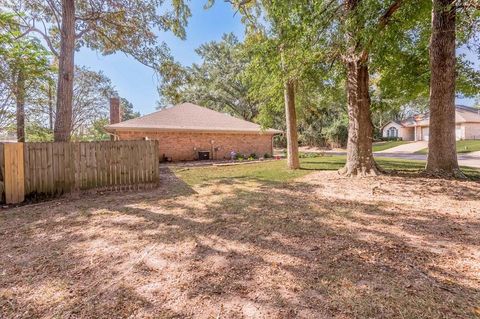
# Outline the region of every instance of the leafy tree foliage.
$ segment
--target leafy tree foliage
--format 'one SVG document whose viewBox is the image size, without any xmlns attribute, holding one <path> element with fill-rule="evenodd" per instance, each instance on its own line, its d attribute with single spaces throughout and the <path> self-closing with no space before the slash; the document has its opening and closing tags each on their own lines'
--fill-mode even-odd
<svg viewBox="0 0 480 319">
<path fill-rule="evenodd" d="M 427 104 L 430 78 L 428 51 L 430 36 L 430 19 L 431 3 L 427 0 L 422 2 L 366 0 L 326 1 L 300 1 L 284 3 L 280 1 L 232 1 L 233 5 L 240 11 L 249 31 L 244 45 L 252 49 L 251 76 L 259 81 L 253 84 L 254 96 L 261 96 L 260 119 L 272 123 L 273 114 L 280 112 L 281 83 L 288 79 L 295 81 L 296 108 L 299 115 L 299 132 L 317 132 L 317 139 L 321 136 L 319 132 L 321 125 L 312 119 L 316 110 L 338 110 L 342 107 L 324 107 L 320 101 L 327 100 L 326 95 L 336 96 L 339 101 L 347 101 L 350 126 L 349 139 L 349 158 L 344 172 L 348 175 L 377 173 L 378 169 L 373 159 L 371 148 L 374 130 L 378 132 L 387 117 L 402 118 L 406 110 L 416 109 L 424 110 Z M 469 95 L 478 92 L 477 73 L 466 62 L 459 58 L 459 66 L 464 69 L 459 74 L 458 92 Z M 344 86 L 348 89 L 346 96 L 331 88 Z M 329 120 L 329 123 L 342 123 Z M 343 75 L 344 81 L 338 80 Z M 341 126 L 335 125 L 339 131 Z"/>
<path fill-rule="evenodd" d="M 134 105 L 129 101 L 125 98 L 121 97 L 120 100 L 120 105 L 122 109 L 122 121 L 124 121 L 139 117 L 140 117 L 140 112 L 136 111 L 134 111 Z"/>
<path fill-rule="evenodd" d="M 1 108 L 2 120 L 6 125 L 11 117 L 8 114 L 10 104 L 15 100 L 16 108 L 16 117 L 17 139 L 21 142 L 25 141 L 25 106 L 28 88 L 37 84 L 43 78 L 47 78 L 49 66 L 48 59 L 48 54 L 38 40 L 33 38 L 22 38 L 17 22 L 13 15 L 0 12 L 0 76 L 2 103 Z"/>
<path fill-rule="evenodd" d="M 72 110 L 74 67 L 74 51 L 83 45 L 106 54 L 110 54 L 120 50 L 127 53 L 146 65 L 153 66 L 158 65 L 158 61 L 163 55 L 165 45 L 157 44 L 156 30 L 163 31 L 170 30 L 182 39 L 185 35 L 184 27 L 190 14 L 189 8 L 180 0 L 170 2 L 171 7 L 161 6 L 164 2 L 160 0 L 136 1 L 72 0 L 53 1 L 33 0 L 20 1 L 12 0 L 2 1 L 2 6 L 15 13 L 20 20 L 19 24 L 23 34 L 35 33 L 44 38 L 52 53 L 57 56 L 59 62 L 56 107 L 55 140 L 62 141 L 69 140 L 72 126 Z"/>
<path fill-rule="evenodd" d="M 74 91 L 73 108 L 72 131 L 78 134 L 87 127 L 89 127 L 96 121 L 102 118 L 108 118 L 109 110 L 109 98 L 116 93 L 110 79 L 103 74 L 103 72 L 96 72 L 83 67 L 77 67 L 75 74 Z"/>
<path fill-rule="evenodd" d="M 248 63 L 249 57 L 242 54 L 242 46 L 238 39 L 232 34 L 225 34 L 220 42 L 212 42 L 201 45 L 195 52 L 202 58 L 202 63 L 184 67 L 172 60 L 161 67 L 162 82 L 159 88 L 159 93 L 163 97 L 162 104 L 176 104 L 182 102 L 192 102 L 219 111 L 226 112 L 232 115 L 248 120 L 253 120 L 258 114 L 258 99 L 249 96 L 250 80 L 251 79 L 241 76 Z"/>
<path fill-rule="evenodd" d="M 93 121 L 92 125 L 88 127 L 83 131 L 81 135 L 74 135 L 74 139 L 81 141 L 97 141 L 108 140 L 110 139 L 110 135 L 105 131 L 104 127 L 109 124 L 109 119 L 107 118 L 100 118 L 94 121 Z"/>
<path fill-rule="evenodd" d="M 6 132 L 9 127 L 14 123 L 15 117 L 15 113 L 13 99 L 11 91 L 9 87 L 4 82 L 0 82 L 0 132 Z"/>
<path fill-rule="evenodd" d="M 84 140 L 105 139 L 106 134 L 103 130 L 102 123 L 108 124 L 109 110 L 109 99 L 111 96 L 118 95 L 111 81 L 104 73 L 91 70 L 85 67 L 76 67 L 75 71 L 72 122 L 72 138 L 76 140 Z M 55 121 L 56 113 L 54 109 L 52 113 L 51 105 L 55 103 L 55 92 L 50 92 L 50 89 L 55 87 L 44 81 L 43 85 L 39 85 L 35 91 L 31 93 L 36 97 L 29 100 L 27 107 L 27 118 L 30 126 L 27 135 L 28 140 L 34 139 L 37 140 L 50 136 L 44 133 L 48 131 L 53 135 L 53 131 L 50 124 Z M 121 98 L 121 104 L 126 110 L 123 114 L 125 120 L 131 118 L 136 117 L 140 114 L 134 111 L 133 104 L 124 98 Z M 38 134 L 34 133 L 35 128 L 39 130 Z M 53 101 L 49 100 L 53 97 Z"/>
</svg>

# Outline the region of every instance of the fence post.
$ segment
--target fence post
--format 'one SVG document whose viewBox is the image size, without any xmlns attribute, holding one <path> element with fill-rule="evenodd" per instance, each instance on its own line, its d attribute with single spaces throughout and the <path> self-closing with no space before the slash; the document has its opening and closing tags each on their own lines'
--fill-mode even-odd
<svg viewBox="0 0 480 319">
<path fill-rule="evenodd" d="M 24 148 L 23 143 L 6 143 L 4 146 L 4 156 L 5 174 L 4 178 L 5 198 L 7 204 L 16 204 L 24 201 L 25 195 L 25 185 L 24 162 Z"/>
</svg>

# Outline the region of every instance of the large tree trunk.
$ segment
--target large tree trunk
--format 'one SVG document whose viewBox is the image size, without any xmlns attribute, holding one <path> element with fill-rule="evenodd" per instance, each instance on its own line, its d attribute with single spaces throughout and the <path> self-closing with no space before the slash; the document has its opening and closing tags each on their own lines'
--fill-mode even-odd
<svg viewBox="0 0 480 319">
<path fill-rule="evenodd" d="M 60 48 L 58 81 L 54 135 L 54 141 L 69 141 L 72 127 L 72 102 L 73 88 L 74 66 L 75 29 L 75 4 L 74 0 L 62 0 L 62 18 Z"/>
<path fill-rule="evenodd" d="M 49 82 L 48 85 L 48 107 L 49 125 L 49 129 L 52 130 L 53 130 L 53 96 L 52 87 L 52 83 Z"/>
<path fill-rule="evenodd" d="M 298 142 L 297 125 L 295 103 L 295 91 L 294 82 L 290 80 L 286 80 L 284 86 L 284 98 L 286 118 L 287 134 L 287 158 L 288 168 L 292 169 L 296 169 L 300 168 L 299 160 L 298 147 Z"/>
<path fill-rule="evenodd" d="M 339 170 L 340 174 L 348 176 L 359 176 L 377 175 L 379 170 L 374 160 L 372 151 L 373 131 L 373 127 L 371 119 L 369 87 L 368 58 L 367 54 L 361 54 L 363 55 L 350 57 L 346 59 L 347 65 L 347 87 L 348 109 L 349 124 L 347 148 L 347 159 L 345 167 Z"/>
<path fill-rule="evenodd" d="M 16 120 L 17 142 L 25 142 L 25 76 L 24 72 L 21 68 L 18 72 L 17 77 L 15 92 L 16 106 Z"/>
<path fill-rule="evenodd" d="M 427 173 L 438 175 L 442 175 L 463 177 L 458 165 L 456 149 L 455 126 L 455 65 L 456 61 L 455 52 L 456 45 L 455 40 L 456 15 L 455 0 L 433 0 L 432 19 L 432 33 L 430 41 L 430 67 L 431 71 L 430 90 L 430 108 L 429 149 L 426 168 Z"/>
</svg>

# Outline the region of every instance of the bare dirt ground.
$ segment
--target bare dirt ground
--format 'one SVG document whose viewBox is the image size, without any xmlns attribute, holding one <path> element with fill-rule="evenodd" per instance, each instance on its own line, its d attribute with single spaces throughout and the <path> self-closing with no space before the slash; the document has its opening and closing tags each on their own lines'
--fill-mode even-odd
<svg viewBox="0 0 480 319">
<path fill-rule="evenodd" d="M 293 183 L 270 183 L 244 179 L 216 181 L 190 187 L 172 174 L 157 191 L 85 195 L 0 211 L 0 318 L 421 318 L 480 318 L 480 183 L 391 176 L 362 179 L 339 178 L 335 172 L 315 172 Z"/>
</svg>

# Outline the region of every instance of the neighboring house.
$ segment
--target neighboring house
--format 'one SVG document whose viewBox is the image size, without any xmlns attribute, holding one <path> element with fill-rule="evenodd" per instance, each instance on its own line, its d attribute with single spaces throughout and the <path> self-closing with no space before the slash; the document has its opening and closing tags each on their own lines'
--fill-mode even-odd
<svg viewBox="0 0 480 319">
<path fill-rule="evenodd" d="M 382 136 L 392 138 L 398 137 L 406 141 L 428 141 L 429 137 L 429 113 L 425 114 L 419 114 L 402 121 L 391 121 L 382 127 Z M 465 106 L 457 105 L 455 112 L 456 134 L 456 139 L 459 140 L 480 139 L 480 109 Z"/>
<path fill-rule="evenodd" d="M 222 113 L 203 107 L 189 103 L 184 103 L 137 118 L 119 123 L 119 114 L 118 105 L 115 100 L 111 101 L 111 123 L 117 123 L 105 126 L 106 130 L 118 140 L 127 140 L 150 139 L 159 141 L 160 156 L 175 161 L 205 159 L 230 159 L 232 151 L 236 153 L 243 154 L 248 156 L 253 153 L 260 157 L 273 154 L 273 135 L 283 132 L 278 130 L 270 129 L 263 130 L 259 125 Z"/>
</svg>

